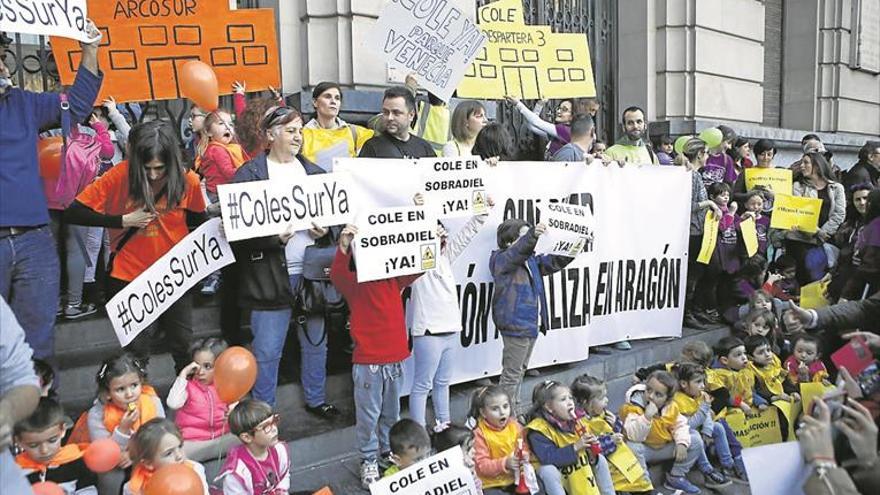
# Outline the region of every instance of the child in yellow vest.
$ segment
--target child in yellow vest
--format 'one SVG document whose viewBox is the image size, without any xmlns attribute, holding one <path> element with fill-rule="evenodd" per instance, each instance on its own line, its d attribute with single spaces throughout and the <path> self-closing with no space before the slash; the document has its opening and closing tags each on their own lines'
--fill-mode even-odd
<svg viewBox="0 0 880 495">
<path fill-rule="evenodd" d="M 389 432 L 392 466 L 385 470 L 383 477 L 391 476 L 409 467 L 423 459 L 431 452 L 431 441 L 425 428 L 418 423 L 410 419 L 402 419 L 393 425 Z"/>
<path fill-rule="evenodd" d="M 785 401 L 800 401 L 800 396 L 797 392 L 797 387 L 788 380 L 788 372 L 782 366 L 780 359 L 772 350 L 772 344 L 766 337 L 758 335 L 750 335 L 744 341 L 746 352 L 750 361 L 748 365 L 749 369 L 754 375 L 756 379 L 756 388 L 755 392 L 769 402 L 780 400 Z"/>
<path fill-rule="evenodd" d="M 576 403 L 580 409 L 584 411 L 586 419 L 591 431 L 598 436 L 599 442 L 602 447 L 602 454 L 607 458 L 619 451 L 625 451 L 634 457 L 635 456 L 623 440 L 623 424 L 617 416 L 607 409 L 608 405 L 607 389 L 605 383 L 598 378 L 585 374 L 576 378 L 571 385 L 572 394 Z M 640 465 L 634 466 L 629 474 L 629 478 L 613 463 L 614 457 L 609 458 L 609 468 L 615 490 L 625 492 L 638 492 L 653 491 L 653 486 L 650 479 Z"/>
<path fill-rule="evenodd" d="M 602 447 L 597 436 L 591 431 L 585 414 L 576 408 L 574 399 L 568 387 L 555 381 L 546 381 L 534 387 L 532 419 L 527 426 L 527 436 L 531 451 L 540 465 L 538 473 L 548 494 L 586 495 L 591 494 L 611 495 L 616 494 L 607 460 L 602 454 Z"/>
<path fill-rule="evenodd" d="M 620 408 L 620 416 L 623 422 L 627 444 L 637 456 L 646 472 L 649 464 L 674 459 L 673 467 L 667 475 L 664 486 L 671 490 L 680 490 L 686 494 L 700 494 L 701 490 L 685 477 L 698 459 L 704 445 L 700 435 L 691 431 L 686 419 L 681 413 L 676 403 L 672 400 L 677 388 L 677 381 L 673 375 L 665 371 L 659 370 L 651 373 L 644 384 L 639 384 L 632 387 L 626 392 L 626 403 Z"/>
<path fill-rule="evenodd" d="M 142 495 L 145 491 L 145 487 L 156 471 L 165 466 L 173 464 L 184 464 L 192 468 L 202 482 L 204 495 L 208 495 L 208 486 L 206 481 L 204 468 L 201 464 L 187 459 L 183 449 L 183 440 L 182 435 L 176 425 L 171 421 L 164 418 L 154 418 L 143 425 L 132 438 L 129 444 L 129 451 L 134 466 L 129 481 L 123 486 L 123 495 Z"/>
<path fill-rule="evenodd" d="M 729 336 L 719 340 L 714 347 L 716 358 L 713 368 L 722 387 L 710 391 L 716 401 L 720 401 L 719 407 L 728 407 L 737 408 L 748 415 L 767 409 L 768 403 L 764 398 L 754 393 L 756 382 L 755 374 L 748 368 L 748 360 L 744 342 L 737 337 Z"/>
<path fill-rule="evenodd" d="M 691 431 L 703 435 L 705 448 L 698 459 L 697 466 L 704 476 L 706 486 L 710 488 L 719 488 L 730 485 L 731 480 L 747 484 L 746 472 L 741 454 L 742 448 L 725 419 L 715 419 L 710 405 L 711 397 L 705 393 L 705 370 L 698 365 L 686 363 L 676 367 L 679 390 L 674 394 L 673 399 L 682 414 L 687 418 Z M 711 444 L 722 466 L 721 472 L 714 468 L 708 459 L 707 452 Z"/>
<path fill-rule="evenodd" d="M 475 467 L 482 484 L 485 495 L 507 493 L 517 486 L 519 469 L 526 469 L 530 456 L 528 448 L 523 441 L 522 427 L 512 414 L 510 399 L 505 389 L 497 386 L 479 388 L 473 395 L 471 403 L 470 416 L 478 420 L 474 429 Z M 519 445 L 522 445 L 522 453 L 518 456 Z"/>
</svg>

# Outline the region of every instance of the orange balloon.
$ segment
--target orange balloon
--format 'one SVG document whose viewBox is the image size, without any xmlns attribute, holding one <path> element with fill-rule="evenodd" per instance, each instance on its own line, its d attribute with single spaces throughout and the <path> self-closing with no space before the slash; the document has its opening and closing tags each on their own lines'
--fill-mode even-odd
<svg viewBox="0 0 880 495">
<path fill-rule="evenodd" d="M 65 495 L 64 491 L 57 483 L 51 482 L 45 481 L 47 482 L 40 482 L 32 485 L 32 490 L 35 495 Z"/>
<path fill-rule="evenodd" d="M 215 362 L 214 382 L 219 398 L 228 404 L 239 400 L 250 391 L 256 381 L 257 369 L 256 359 L 252 353 L 243 347 L 235 346 L 222 352 Z"/>
<path fill-rule="evenodd" d="M 217 77 L 212 68 L 206 63 L 199 61 L 189 61 L 182 66 L 179 78 L 180 88 L 182 95 L 189 99 L 197 106 L 206 111 L 215 111 L 219 106 L 219 89 Z"/>
<path fill-rule="evenodd" d="M 84 454 L 84 461 L 87 467 L 92 471 L 99 474 L 108 472 L 114 469 L 119 463 L 121 459 L 121 450 L 118 444 L 113 440 L 109 438 L 104 438 L 92 442 L 86 450 Z"/>
<path fill-rule="evenodd" d="M 204 495 L 204 488 L 201 480 L 197 474 L 188 464 L 183 463 L 181 464 L 173 464 L 167 465 L 157 470 L 147 482 L 144 488 L 144 495 Z"/>
<path fill-rule="evenodd" d="M 55 180 L 59 178 L 61 166 L 61 157 L 63 146 L 63 138 L 58 135 L 53 137 L 43 138 L 38 140 L 37 145 L 38 159 L 40 170 L 40 176 L 46 179 Z"/>
</svg>

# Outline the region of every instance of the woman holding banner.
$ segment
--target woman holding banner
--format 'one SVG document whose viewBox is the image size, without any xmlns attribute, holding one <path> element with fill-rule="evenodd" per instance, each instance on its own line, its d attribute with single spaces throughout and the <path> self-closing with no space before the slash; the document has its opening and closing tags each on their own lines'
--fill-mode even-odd
<svg viewBox="0 0 880 495">
<path fill-rule="evenodd" d="M 320 240 L 328 240 L 329 230 L 316 225 L 311 230 L 295 232 L 289 229 L 280 235 L 246 239 L 232 244 L 240 271 L 239 306 L 251 309 L 251 328 L 254 336 L 253 351 L 258 363 L 257 379 L 253 389 L 253 397 L 275 406 L 278 369 L 291 318 L 296 294 L 301 282 L 306 248 Z M 302 132 L 302 116 L 294 109 L 283 105 L 268 109 L 260 125 L 269 145 L 268 152 L 259 155 L 239 168 L 233 179 L 233 183 L 273 180 L 293 183 L 309 175 L 325 173 L 322 169 L 308 160 L 300 154 L 303 141 Z M 297 326 L 301 350 L 301 373 L 307 411 L 326 418 L 338 415 L 338 410 L 325 402 L 327 341 L 324 331 L 324 315 L 309 315 Z"/>
<path fill-rule="evenodd" d="M 785 250 L 797 260 L 797 274 L 798 282 L 802 286 L 821 279 L 831 266 L 835 265 L 838 249 L 828 242 L 844 221 L 846 214 L 846 195 L 842 184 L 835 181 L 831 166 L 823 154 L 816 152 L 804 153 L 801 163 L 801 170 L 794 179 L 792 192 L 794 196 L 822 199 L 822 203 L 818 223 L 819 227 L 816 233 L 807 233 L 794 230 L 786 232 Z"/>
<path fill-rule="evenodd" d="M 373 137 L 373 131 L 357 125 L 347 123 L 339 117 L 342 105 L 343 97 L 340 85 L 334 82 L 320 82 L 312 92 L 315 115 L 302 129 L 302 155 L 310 161 L 318 164 L 327 171 L 331 170 L 333 158 L 340 157 L 356 157 L 366 141 Z"/>
<path fill-rule="evenodd" d="M 112 251 L 109 266 L 108 295 L 113 297 L 189 234 L 188 225 L 199 225 L 205 218 L 205 203 L 197 174 L 187 170 L 179 149 L 173 128 L 165 121 L 152 121 L 135 125 L 129 135 L 129 160 L 120 162 L 83 190 L 65 212 L 65 220 L 73 224 L 110 228 Z M 191 362 L 188 350 L 192 337 L 192 303 L 189 295 L 185 294 L 158 318 L 158 327 L 165 336 L 165 347 L 171 351 L 178 372 Z M 142 358 L 148 359 L 150 351 L 150 330 L 144 330 L 126 348 Z M 121 318 L 134 318 L 133 314 Z"/>
</svg>

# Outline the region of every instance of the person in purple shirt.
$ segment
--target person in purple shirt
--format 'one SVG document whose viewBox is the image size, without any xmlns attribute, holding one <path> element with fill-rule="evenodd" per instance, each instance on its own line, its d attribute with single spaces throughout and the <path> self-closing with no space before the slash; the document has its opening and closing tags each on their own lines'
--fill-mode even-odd
<svg viewBox="0 0 880 495">
<path fill-rule="evenodd" d="M 704 166 L 700 171 L 704 184 L 708 188 L 711 184 L 722 182 L 733 185 L 737 178 L 736 164 L 727 152 L 733 145 L 737 138 L 736 132 L 731 128 L 720 124 L 717 128 L 722 132 L 722 142 L 715 148 L 710 150 L 709 157 Z"/>
<path fill-rule="evenodd" d="M 743 195 L 744 198 L 743 203 L 745 211 L 741 217 L 741 222 L 751 217 L 755 222 L 755 228 L 757 236 L 758 246 L 757 254 L 760 254 L 766 257 L 769 239 L 768 235 L 770 228 L 770 223 L 771 219 L 769 215 L 764 213 L 764 206 L 765 202 L 762 190 L 752 190 Z"/>
<path fill-rule="evenodd" d="M 59 301 L 59 286 L 60 268 L 54 240 L 49 227 L 49 214 L 40 176 L 37 153 L 38 134 L 41 128 L 58 125 L 62 118 L 62 103 L 59 93 L 37 93 L 13 87 L 9 69 L 0 58 L 0 162 L 0 296 L 5 298 L 25 332 L 27 340 L 34 352 L 34 357 L 51 360 L 54 346 L 53 328 Z M 68 94 L 71 123 L 82 122 L 91 112 L 102 82 L 102 75 L 98 69 L 97 52 L 101 36 L 94 24 L 89 20 L 85 31 L 93 41 L 89 43 L 82 43 L 82 57 L 75 81 Z"/>
<path fill-rule="evenodd" d="M 561 100 L 555 111 L 555 122 L 551 123 L 541 119 L 538 113 L 527 108 L 518 98 L 511 96 L 505 96 L 506 101 L 514 106 L 523 116 L 527 123 L 529 130 L 540 136 L 550 140 L 547 151 L 546 156 L 551 157 L 557 153 L 562 147 L 571 142 L 571 123 L 574 117 L 574 101 L 570 99 Z"/>
</svg>

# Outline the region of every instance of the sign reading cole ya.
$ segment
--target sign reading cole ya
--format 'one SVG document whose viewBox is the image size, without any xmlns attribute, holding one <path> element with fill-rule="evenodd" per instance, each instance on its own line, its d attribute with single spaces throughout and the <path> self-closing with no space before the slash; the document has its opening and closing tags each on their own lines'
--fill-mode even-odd
<svg viewBox="0 0 880 495">
<path fill-rule="evenodd" d="M 425 207 L 418 206 L 369 209 L 363 212 L 357 221 L 358 232 L 354 239 L 358 282 L 365 282 L 424 272 L 435 268 L 439 254 L 440 244 L 437 234 L 438 225 L 436 216 L 429 215 Z"/>
</svg>

